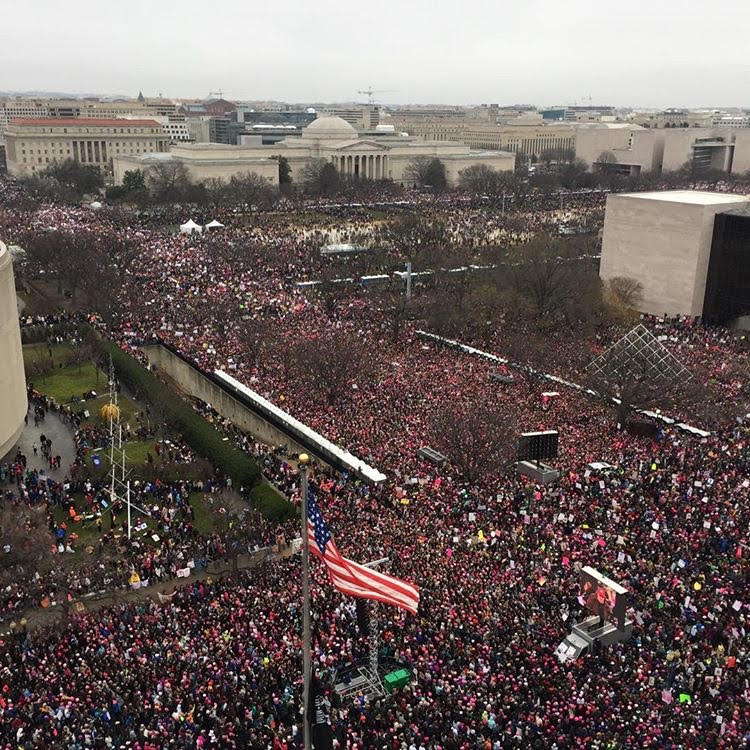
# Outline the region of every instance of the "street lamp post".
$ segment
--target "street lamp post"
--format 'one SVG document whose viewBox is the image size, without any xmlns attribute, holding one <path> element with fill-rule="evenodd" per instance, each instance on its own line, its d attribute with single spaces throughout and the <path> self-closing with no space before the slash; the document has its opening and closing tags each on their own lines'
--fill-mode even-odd
<svg viewBox="0 0 750 750">
<path fill-rule="evenodd" d="M 309 558 L 308 519 L 307 503 L 308 497 L 308 469 L 309 457 L 304 453 L 299 456 L 302 513 L 302 569 L 303 645 L 303 691 L 304 715 L 303 719 L 304 733 L 304 750 L 311 750 L 310 723 L 308 719 L 310 692 L 311 666 L 310 600 L 309 583 Z"/>
</svg>

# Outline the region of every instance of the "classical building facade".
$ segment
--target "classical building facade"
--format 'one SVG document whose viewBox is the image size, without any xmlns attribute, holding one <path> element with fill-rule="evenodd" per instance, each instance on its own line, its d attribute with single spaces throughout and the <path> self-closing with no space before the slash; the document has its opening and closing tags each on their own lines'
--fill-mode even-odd
<svg viewBox="0 0 750 750">
<path fill-rule="evenodd" d="M 476 164 L 485 164 L 499 171 L 514 170 L 515 158 L 513 154 L 500 151 L 475 151 L 463 144 L 425 140 L 402 134 L 382 125 L 369 133 L 359 134 L 352 125 L 338 117 L 321 117 L 302 130 L 301 137 L 286 138 L 272 145 L 220 146 L 216 144 L 197 144 L 173 148 L 170 157 L 185 162 L 195 179 L 226 177 L 251 170 L 268 177 L 269 161 L 275 171 L 274 183 L 278 183 L 278 164 L 270 158 L 279 154 L 288 160 L 294 182 L 301 182 L 306 166 L 317 160 L 323 160 L 332 164 L 341 176 L 376 180 L 385 179 L 406 183 L 409 164 L 417 157 L 438 158 L 445 164 L 447 181 L 455 185 L 461 170 Z M 125 171 L 148 168 L 151 156 L 115 156 L 114 167 L 116 185 L 120 183 Z"/>
<path fill-rule="evenodd" d="M 139 170 L 146 172 L 155 165 L 161 163 L 182 163 L 187 169 L 192 181 L 199 182 L 212 178 L 228 180 L 235 175 L 254 173 L 266 179 L 273 185 L 278 185 L 278 162 L 270 157 L 270 152 L 264 157 L 255 156 L 257 149 L 214 143 L 174 145 L 168 153 L 153 153 L 115 156 L 113 160 L 113 168 L 114 184 L 121 185 L 126 172 Z"/>
<path fill-rule="evenodd" d="M 39 119 L 43 118 L 62 119 L 78 118 L 95 119 L 156 119 L 162 124 L 166 135 L 174 142 L 180 142 L 188 139 L 185 118 L 177 112 L 178 104 L 162 97 L 151 99 L 139 95 L 137 99 L 119 100 L 34 98 L 10 97 L 0 100 L 0 145 L 4 144 L 5 132 L 9 123 L 16 119 Z"/>
<path fill-rule="evenodd" d="M 392 123 L 396 129 L 405 131 L 412 135 L 435 141 L 450 141 L 463 144 L 473 149 L 509 151 L 537 157 L 545 150 L 572 150 L 575 144 L 575 129 L 567 124 L 547 122 L 538 114 L 527 114 L 515 117 L 504 123 L 498 123 L 463 117 L 416 117 L 412 115 L 405 116 L 397 112 L 387 122 Z"/>
<path fill-rule="evenodd" d="M 6 133 L 7 161 L 8 172 L 14 176 L 29 176 L 41 171 L 56 162 L 72 159 L 79 163 L 98 167 L 107 172 L 112 171 L 112 159 L 117 155 L 167 152 L 169 148 L 169 137 L 165 135 L 162 126 L 154 120 L 74 118 L 16 119 L 9 124 Z"/>
</svg>

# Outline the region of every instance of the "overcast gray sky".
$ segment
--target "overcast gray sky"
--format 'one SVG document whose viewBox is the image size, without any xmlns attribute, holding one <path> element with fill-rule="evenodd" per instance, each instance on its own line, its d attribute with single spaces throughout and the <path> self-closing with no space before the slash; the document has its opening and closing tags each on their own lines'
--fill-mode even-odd
<svg viewBox="0 0 750 750">
<path fill-rule="evenodd" d="M 173 2 L 98 0 L 4 0 L 14 8 L 3 12 L 0 27 L 0 90 L 50 90 L 80 93 L 112 93 L 199 97 L 221 88 L 232 99 L 277 99 L 291 102 L 364 100 L 356 91 L 369 87 L 394 90 L 377 96 L 384 103 L 582 103 L 590 95 L 596 102 L 648 106 L 750 106 L 750 0 L 564 0 L 383 0 L 367 3 L 332 0 L 178 0 Z"/>
</svg>

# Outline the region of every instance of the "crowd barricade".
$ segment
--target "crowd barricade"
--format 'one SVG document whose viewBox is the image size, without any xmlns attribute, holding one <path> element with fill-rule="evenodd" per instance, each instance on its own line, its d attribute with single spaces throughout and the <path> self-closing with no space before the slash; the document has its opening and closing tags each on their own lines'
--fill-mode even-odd
<svg viewBox="0 0 750 750">
<path fill-rule="evenodd" d="M 581 385 L 541 371 L 526 365 L 522 365 L 490 353 L 448 338 L 419 329 L 416 333 L 420 337 L 471 355 L 480 357 L 490 361 L 540 376 L 547 380 L 567 387 L 593 397 L 601 398 L 601 394 L 594 390 Z M 654 411 L 642 409 L 633 409 L 635 413 L 642 415 L 668 426 L 673 426 L 686 433 L 699 438 L 706 438 L 710 436 L 711 432 L 676 420 L 670 417 Z M 614 397 L 610 400 L 615 405 L 620 403 L 619 399 Z"/>
</svg>

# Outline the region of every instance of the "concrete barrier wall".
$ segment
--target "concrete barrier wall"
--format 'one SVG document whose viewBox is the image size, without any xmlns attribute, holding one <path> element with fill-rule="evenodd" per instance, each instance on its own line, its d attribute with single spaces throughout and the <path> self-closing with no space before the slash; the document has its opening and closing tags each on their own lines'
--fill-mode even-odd
<svg viewBox="0 0 750 750">
<path fill-rule="evenodd" d="M 228 419 L 239 428 L 253 435 L 256 440 L 271 446 L 285 446 L 290 453 L 302 453 L 305 449 L 279 429 L 262 418 L 250 408 L 233 398 L 196 368 L 161 345 L 148 345 L 141 347 L 152 366 L 168 375 L 185 393 L 198 398 L 211 405 L 219 414 Z"/>
</svg>

